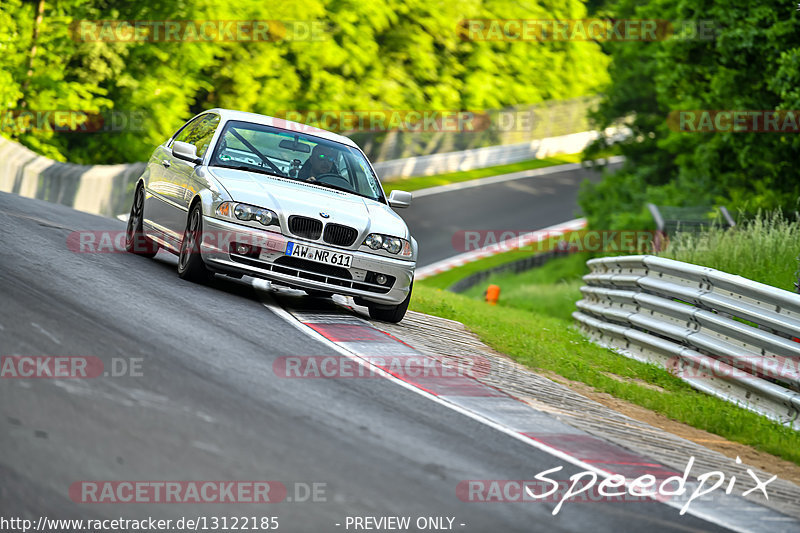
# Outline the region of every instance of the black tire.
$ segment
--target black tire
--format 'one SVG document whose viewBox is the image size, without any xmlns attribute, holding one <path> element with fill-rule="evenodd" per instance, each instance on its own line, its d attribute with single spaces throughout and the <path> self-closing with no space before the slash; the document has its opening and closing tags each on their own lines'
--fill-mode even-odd
<svg viewBox="0 0 800 533">
<path fill-rule="evenodd" d="M 125 251 L 145 257 L 150 258 L 154 257 L 158 252 L 159 246 L 145 235 L 143 228 L 144 191 L 142 186 L 138 185 L 135 193 L 127 223 L 125 241 Z"/>
<path fill-rule="evenodd" d="M 398 306 L 388 307 L 368 306 L 369 314 L 372 319 L 393 323 L 399 323 L 404 318 L 410 302 L 413 286 L 413 282 L 411 283 L 407 297 Z"/>
<path fill-rule="evenodd" d="M 208 270 L 202 258 L 200 251 L 200 244 L 202 241 L 202 206 L 198 203 L 191 209 L 187 220 L 187 224 L 181 244 L 178 262 L 178 274 L 180 278 L 197 283 L 204 283 L 211 280 L 214 274 Z"/>
<path fill-rule="evenodd" d="M 310 289 L 303 289 L 307 294 L 309 296 L 315 298 L 332 298 L 333 293 L 325 291 Z"/>
</svg>

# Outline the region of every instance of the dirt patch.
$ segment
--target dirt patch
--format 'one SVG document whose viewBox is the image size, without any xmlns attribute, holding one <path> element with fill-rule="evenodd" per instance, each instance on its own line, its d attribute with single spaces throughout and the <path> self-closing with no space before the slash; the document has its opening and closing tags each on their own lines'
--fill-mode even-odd
<svg viewBox="0 0 800 533">
<path fill-rule="evenodd" d="M 567 386 L 592 400 L 634 419 L 648 424 L 718 452 L 732 459 L 739 456 L 744 463 L 761 469 L 767 472 L 780 473 L 780 477 L 796 484 L 800 484 L 800 465 L 782 459 L 768 453 L 759 451 L 749 446 L 727 440 L 719 436 L 673 420 L 663 415 L 614 397 L 609 394 L 598 391 L 583 383 L 569 380 L 559 375 L 537 369 L 537 372 L 555 381 Z"/>
</svg>

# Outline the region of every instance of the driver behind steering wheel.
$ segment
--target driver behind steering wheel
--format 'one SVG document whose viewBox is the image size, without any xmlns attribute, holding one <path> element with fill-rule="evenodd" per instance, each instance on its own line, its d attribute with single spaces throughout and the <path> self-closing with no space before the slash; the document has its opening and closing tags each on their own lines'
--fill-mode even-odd
<svg viewBox="0 0 800 533">
<path fill-rule="evenodd" d="M 317 176 L 334 173 L 339 174 L 334 161 L 335 155 L 335 151 L 330 147 L 319 144 L 313 148 L 310 156 L 305 162 L 298 172 L 297 178 L 303 180 L 312 181 L 316 181 Z"/>
</svg>

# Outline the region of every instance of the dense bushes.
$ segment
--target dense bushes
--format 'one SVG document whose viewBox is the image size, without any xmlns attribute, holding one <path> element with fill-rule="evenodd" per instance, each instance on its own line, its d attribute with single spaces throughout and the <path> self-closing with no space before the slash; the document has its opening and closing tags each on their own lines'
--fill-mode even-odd
<svg viewBox="0 0 800 533">
<path fill-rule="evenodd" d="M 667 19 L 686 31 L 667 40 L 651 42 L 617 42 L 604 45 L 613 58 L 609 70 L 611 81 L 593 118 L 601 128 L 622 120 L 630 126 L 634 134 L 622 143 L 620 152 L 628 158 L 624 169 L 595 185 L 586 185 L 579 200 L 592 225 L 603 228 L 638 228 L 652 223 L 644 207 L 645 202 L 678 206 L 725 205 L 733 211 L 782 208 L 786 213 L 796 210 L 800 187 L 800 172 L 796 163 L 800 150 L 798 130 L 782 132 L 681 132 L 679 122 L 667 120 L 680 110 L 800 110 L 800 20 L 796 5 L 777 0 L 735 2 L 680 0 L 658 0 L 644 4 L 635 0 L 614 0 L 605 8 L 620 18 Z M 714 28 L 712 39 L 702 39 L 692 36 L 691 28 L 705 24 Z M 602 139 L 587 154 L 605 146 Z"/>
</svg>

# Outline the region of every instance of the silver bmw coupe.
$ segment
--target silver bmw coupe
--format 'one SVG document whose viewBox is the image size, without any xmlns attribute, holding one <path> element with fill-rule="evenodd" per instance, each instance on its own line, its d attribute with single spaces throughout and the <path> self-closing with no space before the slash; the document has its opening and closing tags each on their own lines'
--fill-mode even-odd
<svg viewBox="0 0 800 533">
<path fill-rule="evenodd" d="M 368 306 L 372 318 L 392 322 L 402 321 L 410 300 L 418 246 L 404 221 L 391 209 L 409 206 L 412 194 L 396 190 L 387 198 L 371 165 L 357 145 L 349 139 L 327 131 L 273 117 L 214 108 L 191 119 L 168 140 L 156 148 L 136 186 L 127 226 L 126 250 L 150 258 L 161 248 L 178 255 L 178 276 L 198 283 L 211 279 L 215 273 L 238 277 L 249 275 L 303 290 L 313 297 L 327 297 L 335 293 L 352 296 L 357 304 Z"/>
</svg>

